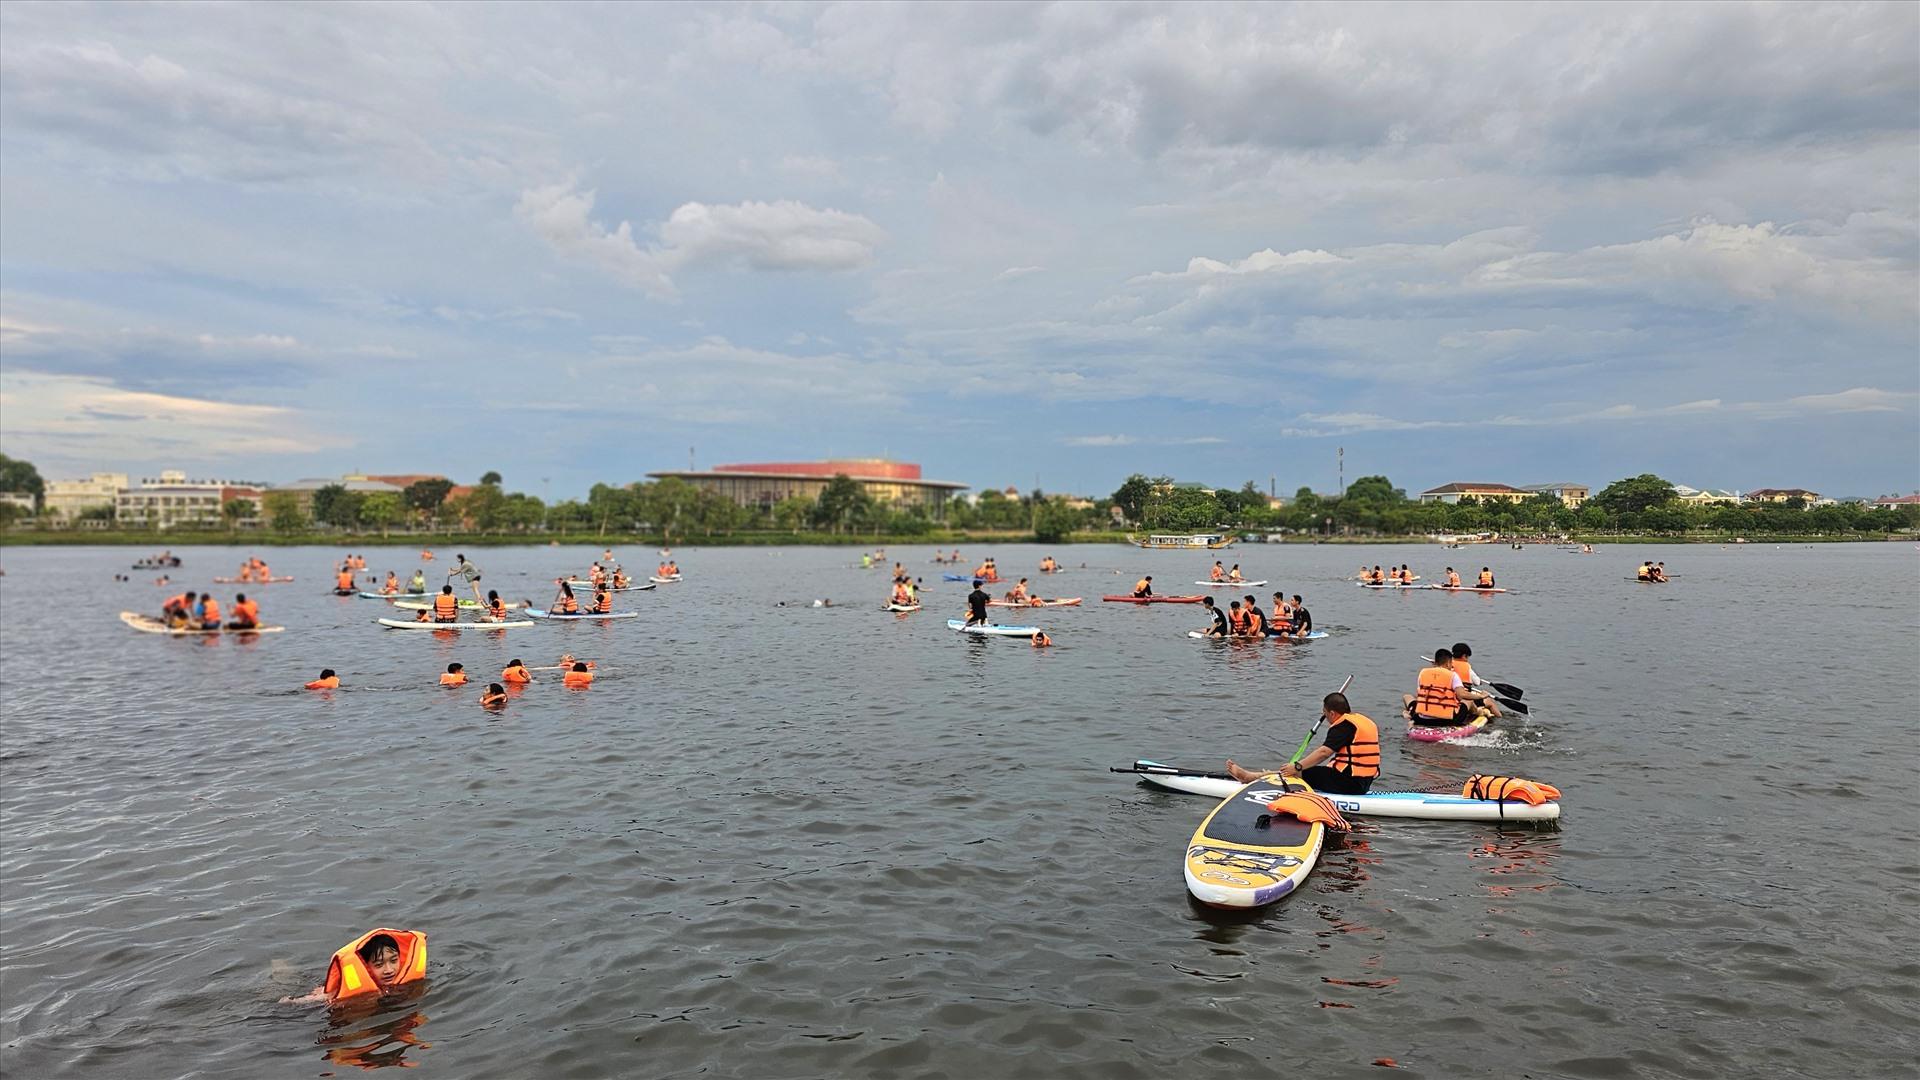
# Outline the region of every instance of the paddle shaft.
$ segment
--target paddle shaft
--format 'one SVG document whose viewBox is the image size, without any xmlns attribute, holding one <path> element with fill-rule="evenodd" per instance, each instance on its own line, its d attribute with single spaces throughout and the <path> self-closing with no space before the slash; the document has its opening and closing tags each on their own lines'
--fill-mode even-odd
<svg viewBox="0 0 1920 1080">
<path fill-rule="evenodd" d="M 1294 764 L 1306 753 L 1309 745 L 1325 720 L 1324 710 L 1314 723 L 1307 734 L 1286 764 Z M 1338 692 L 1344 694 L 1354 678 L 1350 675 L 1343 682 Z"/>
<path fill-rule="evenodd" d="M 1484 684 L 1490 686 L 1500 693 L 1516 698 L 1524 697 L 1524 690 L 1511 684 L 1483 679 Z M 1423 655 L 1422 659 L 1431 664 L 1433 659 Z"/>
</svg>

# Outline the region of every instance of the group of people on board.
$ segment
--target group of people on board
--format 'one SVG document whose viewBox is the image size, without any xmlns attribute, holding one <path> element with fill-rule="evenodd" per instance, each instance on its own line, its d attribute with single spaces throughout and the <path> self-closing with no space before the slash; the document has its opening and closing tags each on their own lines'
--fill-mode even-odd
<svg viewBox="0 0 1920 1080">
<path fill-rule="evenodd" d="M 608 559 L 607 566 L 598 561 L 591 565 L 587 582 L 594 587 L 608 586 L 616 590 L 624 590 L 630 587 L 631 579 L 620 565 Z"/>
<path fill-rule="evenodd" d="M 988 606 L 992 599 L 991 595 L 984 590 L 983 586 L 987 583 L 984 579 L 976 577 L 973 581 L 973 589 L 967 598 L 968 611 L 964 626 L 989 626 Z M 1053 645 L 1051 638 L 1043 631 L 1036 629 L 1030 636 L 1031 643 L 1036 649 Z M 1025 578 L 1020 580 L 1024 586 Z"/>
<path fill-rule="evenodd" d="M 593 597 L 584 607 L 574 593 L 568 579 L 556 579 L 558 594 L 548 610 L 549 615 L 607 615 L 612 613 L 611 593 L 605 578 L 593 585 Z"/>
<path fill-rule="evenodd" d="M 223 623 L 219 602 L 210 592 L 202 593 L 188 591 L 169 598 L 163 602 L 161 620 L 169 629 L 218 630 L 222 629 L 237 630 L 257 629 L 261 625 L 258 603 L 240 592 L 235 595 L 232 608 Z"/>
<path fill-rule="evenodd" d="M 974 570 L 973 577 L 980 579 L 983 583 L 998 583 L 1000 578 L 994 558 L 988 557 Z"/>
<path fill-rule="evenodd" d="M 1430 664 L 1419 672 L 1415 693 L 1403 695 L 1403 708 L 1410 722 L 1421 727 L 1450 727 L 1470 724 L 1482 719 L 1490 721 L 1503 715 L 1492 695 L 1480 688 L 1486 685 L 1470 664 L 1471 648 L 1463 641 L 1448 648 L 1436 649 Z"/>
<path fill-rule="evenodd" d="M 417 569 L 406 584 L 404 591 L 406 595 L 426 595 L 427 583 L 422 570 Z M 389 571 L 379 591 L 384 596 L 395 596 L 402 595 L 402 587 L 394 571 Z"/>
<path fill-rule="evenodd" d="M 949 564 L 956 565 L 961 563 L 962 559 L 961 552 L 957 548 L 952 550 L 950 555 L 944 556 L 936 549 L 933 558 L 933 563 L 945 565 Z"/>
<path fill-rule="evenodd" d="M 236 574 L 236 581 L 243 583 L 257 582 L 264 583 L 272 581 L 271 570 L 265 561 L 255 556 L 250 556 L 241 563 Z"/>
<path fill-rule="evenodd" d="M 1363 566 L 1357 576 L 1364 584 L 1375 585 L 1385 585 L 1392 584 L 1409 585 L 1419 580 L 1419 575 L 1414 575 L 1407 563 L 1396 567 L 1387 567 L 1383 573 L 1382 567 L 1375 565 L 1370 571 Z"/>
<path fill-rule="evenodd" d="M 1273 611 L 1269 613 L 1260 608 L 1255 595 L 1249 594 L 1240 600 L 1233 600 L 1223 609 L 1211 595 L 1200 600 L 1213 621 L 1201 632 L 1205 637 L 1243 639 L 1278 638 L 1300 640 L 1312 631 L 1312 616 L 1305 606 L 1301 594 L 1294 594 L 1290 601 L 1283 592 L 1272 593 Z"/>
<path fill-rule="evenodd" d="M 670 557 L 666 557 L 660 563 L 657 570 L 657 576 L 662 579 L 675 579 L 681 576 L 681 572 L 676 560 Z"/>
<path fill-rule="evenodd" d="M 513 658 L 503 670 L 499 682 L 489 684 L 480 701 L 483 707 L 496 707 L 504 704 L 509 698 L 508 686 L 518 689 L 534 682 L 533 674 L 519 658 Z M 586 689 L 594 681 L 593 662 L 580 660 L 567 653 L 562 655 L 556 666 L 562 673 L 562 685 L 571 689 Z M 438 684 L 444 687 L 459 687 L 470 681 L 462 663 L 452 661 L 439 677 Z M 333 668 L 324 668 L 316 679 L 303 684 L 306 690 L 332 690 L 341 688 L 341 679 Z"/>
<path fill-rule="evenodd" d="M 918 584 L 915 580 L 899 575 L 894 578 L 889 603 L 895 607 L 913 607 L 919 605 L 918 592 Z"/>
<path fill-rule="evenodd" d="M 1663 582 L 1670 580 L 1664 568 L 1664 562 L 1643 561 L 1642 565 L 1636 570 L 1636 579 L 1640 581 Z"/>
<path fill-rule="evenodd" d="M 1217 582 L 1237 583 L 1244 580 L 1239 564 L 1235 564 L 1229 569 L 1223 568 L 1222 561 L 1216 560 L 1209 573 L 1210 581 Z"/>
<path fill-rule="evenodd" d="M 1492 589 L 1497 587 L 1494 575 L 1489 567 L 1482 567 L 1477 576 L 1474 584 L 1469 587 L 1480 589 Z M 1466 588 L 1459 573 L 1453 567 L 1448 566 L 1445 571 L 1445 587 L 1453 589 Z"/>
<path fill-rule="evenodd" d="M 1038 569 L 1040 573 L 1058 573 L 1061 569 L 1056 559 L 1049 554 L 1040 561 Z"/>
<path fill-rule="evenodd" d="M 434 596 L 431 606 L 417 611 L 414 621 L 418 623 L 452 624 L 457 622 L 463 601 L 454 594 L 451 584 L 443 585 L 441 592 Z M 489 590 L 486 598 L 478 604 L 480 612 L 475 618 L 481 622 L 506 622 L 509 617 L 510 606 L 501 598 L 496 590 Z"/>
</svg>

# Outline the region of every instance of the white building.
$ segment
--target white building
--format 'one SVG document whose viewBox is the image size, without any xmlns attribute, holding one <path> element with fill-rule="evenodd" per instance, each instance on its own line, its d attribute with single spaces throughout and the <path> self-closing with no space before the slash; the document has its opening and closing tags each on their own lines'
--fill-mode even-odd
<svg viewBox="0 0 1920 1080">
<path fill-rule="evenodd" d="M 219 527 L 223 525 L 222 506 L 228 498 L 247 498 L 253 500 L 257 509 L 264 484 L 221 480 L 189 480 L 183 472 L 168 469 L 158 478 L 142 478 L 139 487 L 120 490 L 115 501 L 117 522 L 123 526 L 165 529 L 180 527 Z"/>
<path fill-rule="evenodd" d="M 0 492 L 0 502 L 20 508 L 28 515 L 34 514 L 35 506 L 34 496 L 29 492 Z"/>
<path fill-rule="evenodd" d="M 85 511 L 99 507 L 114 507 L 120 492 L 129 487 L 128 474 L 114 473 L 94 473 L 88 479 L 51 481 L 46 486 L 43 502 L 45 513 L 50 517 L 69 522 L 77 518 Z"/>
</svg>

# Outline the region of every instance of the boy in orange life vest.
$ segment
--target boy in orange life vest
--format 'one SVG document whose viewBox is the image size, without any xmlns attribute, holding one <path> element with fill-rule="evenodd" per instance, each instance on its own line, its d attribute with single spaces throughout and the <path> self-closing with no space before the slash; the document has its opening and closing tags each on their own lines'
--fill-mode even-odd
<svg viewBox="0 0 1920 1080">
<path fill-rule="evenodd" d="M 336 952 L 330 963 L 326 982 L 303 997 L 281 999 L 282 1003 L 332 1003 L 368 994 L 386 994 L 403 985 L 425 979 L 426 937 L 422 932 L 376 930 Z M 395 935 L 407 940 L 405 952 Z"/>
<path fill-rule="evenodd" d="M 465 684 L 467 680 L 461 663 L 455 662 L 448 665 L 446 673 L 440 677 L 439 684 L 443 686 L 460 686 Z"/>
<path fill-rule="evenodd" d="M 563 675 L 563 685 L 568 688 L 585 688 L 591 685 L 594 678 L 585 662 L 577 662 Z"/>
<path fill-rule="evenodd" d="M 236 629 L 250 629 L 258 626 L 258 602 L 250 601 L 243 593 L 235 595 L 235 602 L 227 626 Z"/>
<path fill-rule="evenodd" d="M 318 679 L 305 684 L 304 688 L 309 690 L 332 689 L 339 687 L 340 681 L 334 670 L 329 667 L 321 671 Z"/>
<path fill-rule="evenodd" d="M 1372 719 L 1351 710 L 1349 701 L 1343 693 L 1332 693 L 1323 698 L 1323 717 L 1328 726 L 1324 744 L 1310 751 L 1298 764 L 1287 764 L 1276 770 L 1251 770 L 1240 767 L 1229 758 L 1225 770 L 1238 782 L 1249 783 L 1272 771 L 1284 776 L 1297 776 L 1318 792 L 1328 794 L 1366 794 L 1380 773 L 1380 752 L 1377 726 Z"/>
<path fill-rule="evenodd" d="M 519 658 L 513 658 L 503 671 L 501 677 L 504 682 L 519 684 L 529 684 L 532 680 L 530 674 Z"/>
</svg>

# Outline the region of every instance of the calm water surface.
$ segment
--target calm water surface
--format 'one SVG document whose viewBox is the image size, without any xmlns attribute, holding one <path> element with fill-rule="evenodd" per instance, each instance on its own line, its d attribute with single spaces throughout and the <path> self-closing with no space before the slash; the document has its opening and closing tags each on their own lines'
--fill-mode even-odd
<svg viewBox="0 0 1920 1080">
<path fill-rule="evenodd" d="M 244 640 L 180 640 L 128 632 L 114 613 L 157 609 L 162 589 L 112 581 L 133 550 L 6 549 L 0 566 L 0 1071 L 11 1077 L 309 1077 L 398 1061 L 446 1077 L 1140 1077 L 1235 1069 L 1249 1075 L 1378 1076 L 1377 1058 L 1420 1076 L 1660 1077 L 1909 1075 L 1920 1047 L 1915 672 L 1920 662 L 1920 557 L 1911 543 L 1817 547 L 1529 549 L 1241 547 L 1228 560 L 1307 599 L 1328 641 L 1238 647 L 1186 639 L 1198 609 L 1098 604 L 1144 571 L 1166 587 L 1203 576 L 1211 556 L 1075 546 L 1042 591 L 1090 602 L 1036 615 L 1059 645 L 963 640 L 943 627 L 966 587 L 942 582 L 926 547 L 891 551 L 928 579 L 928 610 L 899 618 L 876 611 L 887 585 L 849 549 L 678 550 L 687 582 L 621 598 L 641 619 L 441 637 L 378 628 L 383 602 L 326 596 L 331 549 L 266 552 L 296 582 L 253 589 L 285 633 Z M 1384 721 L 1415 678 L 1419 653 L 1463 638 L 1484 675 L 1525 686 L 1532 719 L 1460 744 L 1411 746 L 1385 721 L 1388 782 L 1454 779 L 1479 769 L 1546 779 L 1567 792 L 1560 830 L 1362 819 L 1294 898 L 1251 916 L 1222 916 L 1189 903 L 1180 875 L 1183 844 L 1210 804 L 1106 772 L 1141 755 L 1196 766 L 1283 761 L 1345 675 L 1356 707 Z M 375 924 L 426 931 L 432 981 L 416 1000 L 336 1027 L 316 1008 L 275 1003 L 318 982 L 331 951 Z M 512 657 L 549 665 L 566 649 L 600 663 L 592 690 L 565 693 L 549 673 L 496 716 L 435 679 L 455 659 L 485 683 Z M 1344 581 L 1362 562 L 1495 569 L 1508 596 L 1374 593 Z M 583 569 L 597 550 L 509 547 L 468 552 L 505 595 L 546 600 L 555 573 Z M 174 588 L 200 588 L 240 560 L 235 550 L 188 550 Z M 1663 558 L 1681 580 L 1661 587 L 1626 581 L 1640 557 Z M 366 550 L 376 572 L 413 570 L 412 550 Z M 964 548 L 1030 569 L 1045 550 Z M 346 684 L 326 695 L 297 689 L 327 666 Z"/>
</svg>

